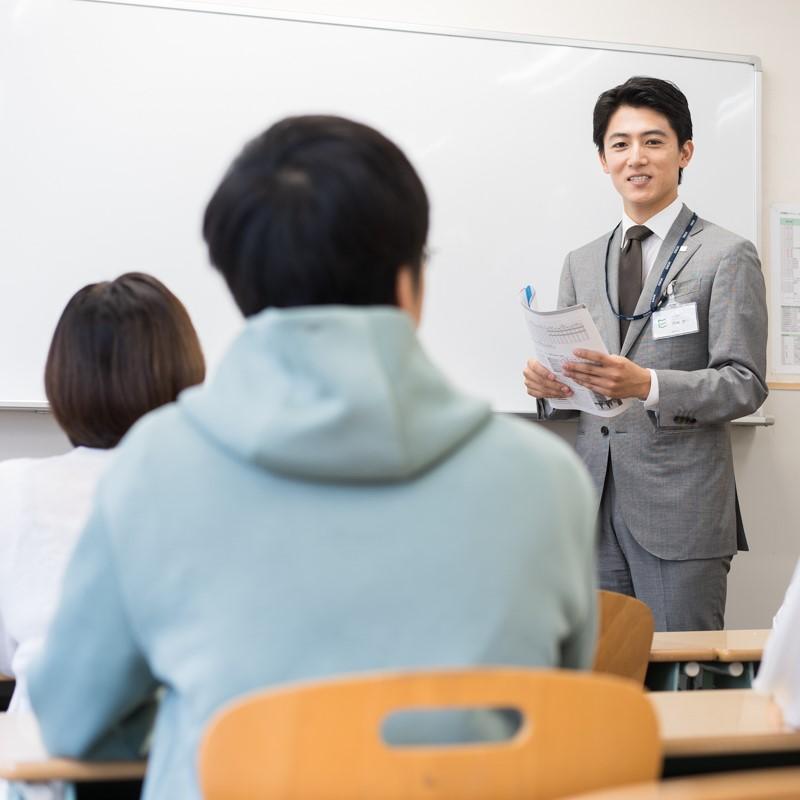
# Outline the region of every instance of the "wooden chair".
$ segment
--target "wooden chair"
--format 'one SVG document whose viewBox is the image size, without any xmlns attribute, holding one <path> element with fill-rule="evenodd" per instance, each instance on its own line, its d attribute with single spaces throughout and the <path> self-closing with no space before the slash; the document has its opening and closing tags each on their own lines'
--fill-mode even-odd
<svg viewBox="0 0 800 800">
<path fill-rule="evenodd" d="M 593 668 L 595 672 L 605 673 L 630 678 L 643 685 L 647 670 L 654 629 L 653 615 L 649 607 L 637 599 L 612 592 L 600 590 L 598 594 L 599 620 L 598 641 Z"/>
<path fill-rule="evenodd" d="M 655 779 L 661 767 L 661 748 L 655 715 L 644 693 L 631 683 L 612 677 L 565 671 L 498 668 L 359 676 L 269 690 L 234 702 L 211 721 L 200 749 L 200 779 L 204 800 L 288 800 L 542 800 L 611 785 Z M 383 720 L 399 710 L 514 708 L 523 714 L 523 722 L 513 738 L 497 743 L 389 746 L 380 738 Z"/>
<path fill-rule="evenodd" d="M 659 782 L 649 782 L 573 796 L 564 800 L 797 800 L 800 796 L 800 768 L 768 769 L 689 778 L 671 779 Z"/>
</svg>

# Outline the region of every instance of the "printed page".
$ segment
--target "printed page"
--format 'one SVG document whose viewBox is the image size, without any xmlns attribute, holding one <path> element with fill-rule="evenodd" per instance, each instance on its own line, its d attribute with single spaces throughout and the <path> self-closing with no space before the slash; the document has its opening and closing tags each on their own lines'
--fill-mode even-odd
<svg viewBox="0 0 800 800">
<path fill-rule="evenodd" d="M 605 417 L 614 417 L 628 409 L 632 403 L 631 399 L 618 399 L 602 396 L 576 383 L 563 372 L 563 364 L 569 361 L 581 361 L 574 356 L 574 349 L 579 348 L 592 350 L 607 354 L 607 349 L 591 316 L 583 304 L 555 311 L 541 312 L 528 307 L 532 296 L 527 297 L 523 289 L 522 305 L 526 323 L 534 344 L 535 357 L 542 364 L 551 370 L 558 380 L 571 388 L 574 394 L 568 398 L 547 399 L 554 409 L 577 410 Z"/>
<path fill-rule="evenodd" d="M 775 358 L 771 366 L 773 371 L 793 374 L 800 373 L 800 207 L 791 208 L 784 206 L 777 206 L 772 209 L 773 249 L 771 256 L 773 267 L 772 279 L 774 304 L 773 313 L 779 312 L 777 317 L 779 338 L 775 337 L 773 341 L 777 343 Z"/>
</svg>

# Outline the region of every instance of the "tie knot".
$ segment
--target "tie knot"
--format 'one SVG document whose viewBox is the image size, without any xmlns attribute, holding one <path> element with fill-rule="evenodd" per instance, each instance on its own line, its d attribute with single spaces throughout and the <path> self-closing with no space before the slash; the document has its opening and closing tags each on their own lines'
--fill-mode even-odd
<svg viewBox="0 0 800 800">
<path fill-rule="evenodd" d="M 629 241 L 633 240 L 641 242 L 647 238 L 653 233 L 650 229 L 643 225 L 636 225 L 629 228 L 626 233 L 626 240 Z"/>
</svg>

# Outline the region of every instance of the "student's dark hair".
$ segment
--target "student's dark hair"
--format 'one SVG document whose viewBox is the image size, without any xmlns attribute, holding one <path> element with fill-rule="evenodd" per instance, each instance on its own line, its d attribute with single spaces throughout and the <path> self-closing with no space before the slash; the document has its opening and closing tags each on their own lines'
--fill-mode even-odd
<svg viewBox="0 0 800 800">
<path fill-rule="evenodd" d="M 602 93 L 595 104 L 593 116 L 593 140 L 600 154 L 604 154 L 604 138 L 612 115 L 622 106 L 628 106 L 636 108 L 646 107 L 654 110 L 666 117 L 677 137 L 679 147 L 693 138 L 691 114 L 686 97 L 674 83 L 659 78 L 636 76 L 630 78 L 624 83 Z M 683 169 L 679 167 L 679 184 L 682 178 Z"/>
<path fill-rule="evenodd" d="M 282 120 L 248 143 L 229 169 L 206 208 L 202 229 L 212 262 L 225 279 L 241 311 L 247 317 L 269 307 L 334 304 L 358 305 L 397 304 L 396 280 L 399 267 L 408 266 L 418 281 L 429 224 L 429 203 L 422 182 L 403 152 L 385 136 L 363 124 L 335 116 L 299 116 Z"/>
<path fill-rule="evenodd" d="M 204 359 L 196 333 L 185 307 L 159 280 L 143 273 L 127 273 L 112 281 L 86 285 L 70 299 L 59 320 L 51 343 L 45 370 L 45 389 L 53 414 L 73 445 L 105 449 L 114 447 L 133 424 L 144 414 L 175 399 L 183 389 L 203 381 L 205 373 Z"/>
</svg>

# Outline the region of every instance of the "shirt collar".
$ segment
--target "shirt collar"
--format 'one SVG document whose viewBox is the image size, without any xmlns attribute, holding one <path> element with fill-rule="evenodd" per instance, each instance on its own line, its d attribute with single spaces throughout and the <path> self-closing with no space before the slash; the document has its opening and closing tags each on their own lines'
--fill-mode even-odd
<svg viewBox="0 0 800 800">
<path fill-rule="evenodd" d="M 662 242 L 666 237 L 673 224 L 682 210 L 683 204 L 679 196 L 669 205 L 643 223 L 635 223 L 623 211 L 622 222 L 622 242 L 624 245 L 628 229 L 637 224 L 642 224 L 649 228 Z"/>
</svg>

